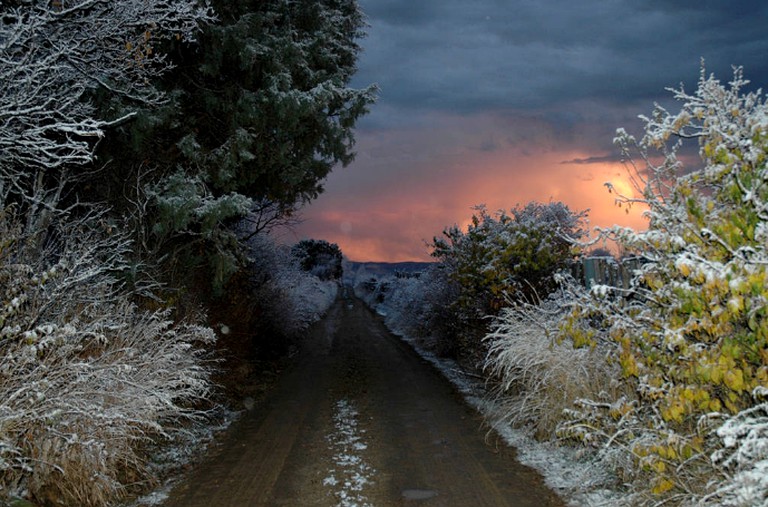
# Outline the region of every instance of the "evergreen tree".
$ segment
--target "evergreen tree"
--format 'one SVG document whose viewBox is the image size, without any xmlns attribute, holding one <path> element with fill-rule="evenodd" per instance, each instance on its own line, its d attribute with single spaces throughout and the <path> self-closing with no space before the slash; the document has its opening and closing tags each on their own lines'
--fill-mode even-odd
<svg viewBox="0 0 768 507">
<path fill-rule="evenodd" d="M 133 175 L 136 185 L 130 198 L 116 205 L 131 208 L 135 202 L 148 201 L 152 214 L 140 217 L 137 231 L 153 223 L 150 235 L 157 256 L 173 251 L 174 257 L 192 265 L 208 260 L 220 283 L 237 265 L 231 225 L 247 214 L 255 202 L 289 214 L 321 193 L 323 180 L 336 164 L 346 165 L 353 160 L 354 125 L 374 99 L 375 87 L 358 90 L 349 87 L 360 49 L 357 41 L 363 34 L 364 20 L 355 0 L 292 1 L 272 0 L 259 2 L 212 2 L 220 21 L 205 27 L 196 46 L 176 39 L 165 46 L 176 68 L 162 83 L 170 100 L 165 107 L 146 111 L 134 122 L 118 127 L 125 143 L 106 145 L 101 157 L 116 168 L 104 174 L 98 192 L 115 196 L 115 189 L 124 186 L 125 175 Z"/>
<path fill-rule="evenodd" d="M 324 240 L 316 240 L 310 239 L 301 241 L 292 247 L 292 253 L 299 263 L 302 269 L 315 275 L 322 280 L 331 280 L 340 279 L 342 275 L 342 264 L 343 256 L 341 251 L 337 244 L 331 243 Z"/>
<path fill-rule="evenodd" d="M 253 5 L 220 1 L 223 21 L 205 32 L 193 75 L 181 76 L 175 84 L 184 90 L 180 115 L 189 126 L 179 143 L 184 159 L 208 176 L 214 192 L 235 192 L 288 204 L 315 198 L 322 190 L 321 183 L 336 163 L 351 163 L 354 140 L 352 130 L 357 119 L 373 101 L 373 89 L 355 90 L 347 87 L 356 67 L 356 59 L 360 49 L 356 41 L 362 35 L 363 17 L 353 0 L 298 1 L 274 0 Z"/>
</svg>

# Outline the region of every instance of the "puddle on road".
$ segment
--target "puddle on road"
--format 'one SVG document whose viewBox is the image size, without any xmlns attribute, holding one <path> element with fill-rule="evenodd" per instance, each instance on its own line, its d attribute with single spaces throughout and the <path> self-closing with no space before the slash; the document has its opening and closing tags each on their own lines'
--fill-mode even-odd
<svg viewBox="0 0 768 507">
<path fill-rule="evenodd" d="M 330 448 L 333 452 L 333 460 L 335 467 L 323 481 L 324 486 L 332 488 L 332 493 L 338 500 L 338 507 L 372 507 L 364 493 L 365 486 L 373 483 L 371 478 L 375 470 L 366 463 L 362 455 L 367 447 L 362 435 L 365 431 L 359 428 L 357 422 L 359 414 L 350 401 L 346 400 L 340 400 L 336 403 L 333 417 L 334 423 L 334 432 L 326 437 L 330 444 Z"/>
<path fill-rule="evenodd" d="M 407 489 L 402 491 L 402 497 L 408 500 L 425 500 L 430 499 L 437 496 L 437 491 L 425 489 Z"/>
</svg>

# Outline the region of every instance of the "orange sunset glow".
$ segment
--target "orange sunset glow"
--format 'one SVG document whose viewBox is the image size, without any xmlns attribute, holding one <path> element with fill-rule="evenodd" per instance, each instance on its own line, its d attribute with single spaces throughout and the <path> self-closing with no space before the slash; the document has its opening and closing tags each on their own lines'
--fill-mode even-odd
<svg viewBox="0 0 768 507">
<path fill-rule="evenodd" d="M 615 224 L 643 230 L 646 226 L 642 208 L 620 209 L 604 184 L 609 181 L 619 193 L 631 193 L 633 189 L 613 141 L 618 127 L 641 141 L 644 125 L 639 116 L 652 117 L 654 103 L 672 112 L 678 108 L 673 89 L 692 90 L 703 72 L 728 77 L 736 66 L 743 66 L 757 87 L 768 81 L 764 29 L 764 2 L 708 3 L 694 8 L 682 2 L 662 2 L 640 6 L 635 2 L 592 2 L 556 5 L 545 2 L 465 2 L 386 0 L 359 0 L 368 22 L 357 71 L 350 84 L 356 88 L 378 85 L 378 101 L 355 127 L 355 160 L 345 168 L 336 167 L 324 184 L 326 191 L 301 211 L 304 222 L 282 240 L 288 242 L 312 237 L 337 243 L 348 258 L 358 261 L 430 261 L 428 244 L 448 226 L 468 224 L 475 205 L 484 204 L 491 213 L 531 202 L 562 201 L 574 211 L 589 210 L 590 225 L 608 227 Z M 722 37 L 710 37 L 713 26 Z M 695 147 L 683 155 L 695 157 Z"/>
<path fill-rule="evenodd" d="M 359 160 L 347 168 L 337 170 L 327 181 L 327 192 L 303 212 L 304 222 L 297 230 L 300 237 L 313 235 L 338 244 L 348 258 L 358 261 L 430 261 L 428 243 L 446 227 L 456 224 L 466 228 L 475 205 L 484 204 L 490 212 L 532 202 L 562 201 L 575 211 L 589 210 L 590 226 L 609 226 L 615 224 L 641 229 L 646 226 L 639 207 L 628 211 L 615 205 L 615 194 L 610 193 L 603 183 L 611 182 L 617 191 L 633 196 L 624 166 L 618 162 L 577 163 L 564 161 L 587 160 L 590 154 L 575 151 L 523 150 L 514 145 L 492 151 L 464 150 L 436 155 L 432 161 L 392 159 L 410 167 L 387 170 L 381 166 L 381 160 L 369 155 L 383 148 L 375 138 L 362 139 Z"/>
</svg>

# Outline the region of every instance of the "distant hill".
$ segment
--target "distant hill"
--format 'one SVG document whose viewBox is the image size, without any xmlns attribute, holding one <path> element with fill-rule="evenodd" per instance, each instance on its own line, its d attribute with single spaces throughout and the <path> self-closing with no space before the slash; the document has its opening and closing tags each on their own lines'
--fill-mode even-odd
<svg viewBox="0 0 768 507">
<path fill-rule="evenodd" d="M 378 277 L 393 275 L 397 272 L 405 272 L 409 273 L 420 272 L 424 270 L 433 263 L 427 262 L 399 262 L 395 263 L 377 262 L 361 262 L 345 261 L 343 265 L 344 269 L 344 278 L 346 282 L 350 282 L 354 280 L 355 276 L 362 270 L 371 276 Z"/>
</svg>

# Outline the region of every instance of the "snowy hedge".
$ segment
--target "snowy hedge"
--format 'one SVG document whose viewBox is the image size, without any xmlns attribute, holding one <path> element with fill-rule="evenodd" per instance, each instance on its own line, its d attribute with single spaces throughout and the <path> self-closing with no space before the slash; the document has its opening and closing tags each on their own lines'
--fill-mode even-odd
<svg viewBox="0 0 768 507">
<path fill-rule="evenodd" d="M 764 505 L 768 497 L 766 407 L 768 388 L 768 214 L 768 109 L 759 91 L 750 93 L 739 68 L 727 86 L 703 73 L 694 94 L 673 90 L 682 107 L 674 114 L 658 106 L 644 121 L 646 134 L 638 141 L 620 129 L 616 140 L 626 153 L 639 153 L 640 166 L 627 160 L 638 191 L 637 196 L 617 196 L 620 204 L 647 206 L 648 230 L 639 232 L 617 227 L 602 232 L 646 261 L 635 273 L 629 289 L 596 285 L 588 291 L 571 284 L 569 297 L 550 334 L 552 350 L 565 346 L 601 352 L 594 357 L 606 357 L 602 369 L 617 372 L 616 385 L 573 400 L 574 405 L 557 415 L 559 436 L 578 440 L 614 462 L 622 480 L 631 486 L 634 504 Z M 521 312 L 512 311 L 501 315 L 491 338 L 493 354 L 488 364 L 512 380 L 520 375 L 521 359 L 511 352 L 521 345 L 510 333 L 519 333 Z M 682 142 L 692 139 L 699 141 L 699 163 L 683 164 Z M 532 370 L 547 369 L 547 364 L 532 364 Z"/>
<path fill-rule="evenodd" d="M 439 356 L 456 357 L 458 345 L 454 336 L 459 325 L 451 306 L 459 295 L 455 284 L 450 281 L 441 265 L 433 264 L 420 273 L 407 276 L 371 276 L 362 268 L 356 275 L 353 282 L 355 293 L 370 307 L 382 315 L 388 328 L 396 334 L 407 337 L 412 340 L 420 347 Z"/>
<path fill-rule="evenodd" d="M 325 279 L 305 270 L 302 265 L 303 257 L 296 257 L 292 252 L 292 246 L 278 244 L 268 234 L 254 236 L 248 243 L 248 250 L 252 260 L 249 266 L 250 275 L 254 278 L 256 303 L 261 312 L 259 319 L 270 325 L 285 338 L 294 338 L 323 316 L 334 302 L 338 291 L 338 282 L 335 278 Z"/>
</svg>

